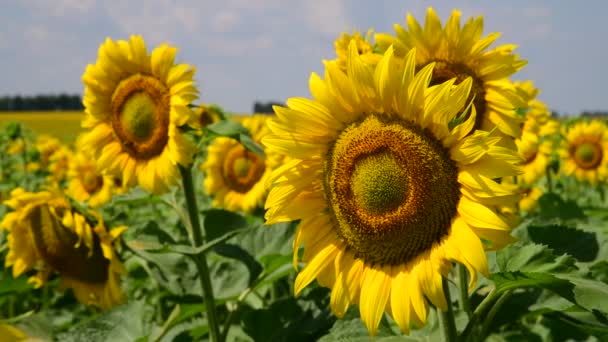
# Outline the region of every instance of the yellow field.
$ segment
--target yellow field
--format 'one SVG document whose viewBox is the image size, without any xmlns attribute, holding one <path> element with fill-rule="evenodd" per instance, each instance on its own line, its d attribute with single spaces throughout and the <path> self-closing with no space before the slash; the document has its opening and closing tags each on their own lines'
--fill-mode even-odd
<svg viewBox="0 0 608 342">
<path fill-rule="evenodd" d="M 0 129 L 10 122 L 20 122 L 33 131 L 36 135 L 43 134 L 53 135 L 66 143 L 71 143 L 81 131 L 80 123 L 84 116 L 84 112 L 78 111 L 51 111 L 45 112 L 0 112 Z"/>
</svg>

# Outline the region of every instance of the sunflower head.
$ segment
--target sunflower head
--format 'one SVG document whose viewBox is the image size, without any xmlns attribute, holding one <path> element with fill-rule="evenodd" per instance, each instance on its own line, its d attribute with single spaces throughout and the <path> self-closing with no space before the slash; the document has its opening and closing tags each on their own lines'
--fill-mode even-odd
<svg viewBox="0 0 608 342">
<path fill-rule="evenodd" d="M 472 77 L 459 81 L 453 78 L 435 86 L 432 82 L 434 62 L 417 71 L 416 49 L 399 58 L 390 46 L 376 65 L 367 64 L 360 55 L 355 42 L 350 42 L 348 52 L 346 73 L 333 61 L 327 62 L 324 80 L 313 73 L 309 81 L 313 99 L 292 98 L 287 101 L 288 108 L 275 107 L 277 118 L 269 123 L 270 133 L 262 141 L 269 151 L 291 156 L 290 160 L 273 172 L 268 181 L 272 186 L 266 202 L 266 223 L 300 220 L 294 243 L 294 263 L 300 246 L 304 244 L 303 260 L 307 265 L 296 278 L 295 288 L 296 294 L 316 278 L 321 285 L 332 288 L 331 307 L 340 318 L 351 304 L 359 304 L 361 315 L 371 334 L 375 334 L 383 312 L 389 313 L 404 332 L 408 333 L 412 321 L 422 326 L 426 320 L 429 301 L 442 310 L 447 307 L 442 288 L 442 277 L 447 276 L 453 262 L 462 263 L 470 270 L 472 287 L 479 272 L 487 275 L 487 262 L 484 249 L 499 248 L 510 242 L 509 231 L 514 222 L 500 213 L 498 207 L 515 205 L 519 198 L 513 185 L 497 183 L 494 179 L 517 175 L 521 161 L 516 152 L 500 145 L 501 138 L 480 130 L 471 133 L 475 124 L 475 107 L 470 114 L 462 112 L 473 83 Z"/>
<path fill-rule="evenodd" d="M 523 184 L 528 187 L 536 183 L 540 178 L 544 176 L 551 159 L 551 155 L 553 151 L 553 145 L 552 141 L 542 138 L 535 134 L 529 132 L 525 132 L 520 138 L 515 141 L 518 151 L 523 160 L 522 167 L 522 174 L 517 176 L 518 184 Z"/>
<path fill-rule="evenodd" d="M 194 108 L 194 119 L 187 123 L 196 130 L 200 130 L 205 127 L 216 122 L 223 120 L 223 115 L 220 108 L 216 106 L 212 105 L 208 106 L 204 104 Z"/>
<path fill-rule="evenodd" d="M 336 60 L 340 68 L 345 71 L 347 67 L 348 46 L 352 40 L 357 45 L 357 51 L 362 57 L 365 62 L 372 64 L 376 64 L 382 56 L 374 53 L 374 48 L 370 41 L 373 31 L 369 30 L 364 38 L 359 32 L 355 31 L 351 34 L 343 33 L 341 35 L 334 43 L 337 58 Z"/>
<path fill-rule="evenodd" d="M 197 98 L 193 79 L 194 69 L 186 64 L 175 64 L 174 59 L 177 49 L 164 45 L 159 46 L 149 54 L 141 37 L 133 35 L 129 41 L 122 41 L 115 42 L 108 38 L 100 48 L 97 63 L 88 66 L 83 76 L 85 87 L 84 101 L 86 116 L 82 126 L 90 130 L 81 139 L 83 149 L 93 154 L 98 161 L 100 168 L 123 179 L 123 183 L 127 186 L 138 184 L 147 190 L 158 194 L 167 191 L 169 186 L 175 184 L 178 178 L 177 165 L 189 165 L 196 148 L 180 131 L 179 127 L 194 119 L 194 115 L 188 104 Z"/>
<path fill-rule="evenodd" d="M 98 207 L 110 201 L 115 187 L 114 177 L 99 171 L 96 164 L 92 158 L 83 152 L 80 152 L 73 157 L 70 163 L 68 174 L 69 184 L 66 193 L 77 201 L 86 202 L 92 207 Z"/>
<path fill-rule="evenodd" d="M 35 193 L 29 193 L 18 187 L 11 194 L 11 198 L 4 203 L 15 210 L 6 215 L 0 225 L 4 229 L 8 231 L 9 251 L 5 261 L 6 267 L 13 266 L 13 277 L 32 270 L 38 271 L 29 279 L 38 287 L 42 286 L 53 272 L 59 273 L 63 286 L 71 288 L 80 302 L 97 306 L 107 309 L 124 301 L 124 296 L 118 282 L 120 274 L 124 273 L 124 269 L 114 252 L 113 241 L 127 228 L 123 227 L 114 228 L 108 233 L 99 214 L 91 214 L 97 222 L 91 222 L 89 215 L 84 215 L 71 207 L 65 197 L 54 190 Z"/>
<path fill-rule="evenodd" d="M 489 49 L 500 35 L 499 33 L 492 33 L 484 37 L 481 36 L 483 29 L 483 17 L 469 18 L 464 25 L 460 24 L 460 11 L 454 10 L 444 27 L 434 9 L 429 7 L 424 25 L 420 24 L 411 14 L 407 14 L 407 28 L 395 23 L 396 36 L 382 33 L 375 35 L 375 40 L 380 51 L 385 51 L 392 45 L 396 55 L 403 56 L 413 49 L 417 50 L 416 63 L 418 71 L 430 63 L 435 63 L 430 85 L 439 84 L 453 78 L 457 84 L 468 78 L 472 79 L 472 86 L 466 104 L 473 102 L 477 113 L 475 128 L 490 131 L 495 127 L 505 136 L 518 137 L 521 131 L 520 125 L 522 120 L 513 109 L 525 107 L 525 103 L 512 84 L 507 78 L 525 66 L 527 62 L 519 59 L 518 55 L 513 53 L 516 45 L 504 45 Z"/>
<path fill-rule="evenodd" d="M 563 128 L 562 133 L 563 138 L 559 153 L 561 158 L 562 172 L 567 175 L 575 176 L 580 181 L 584 181 L 594 184 L 608 180 L 608 159 L 606 155 L 608 152 L 608 129 L 602 121 L 596 120 L 591 121 L 581 121 L 574 124 L 568 128 Z"/>
<path fill-rule="evenodd" d="M 205 191 L 214 197 L 213 205 L 235 211 L 252 212 L 255 208 L 260 207 L 266 196 L 265 181 L 271 171 L 281 163 L 281 157 L 275 154 L 262 156 L 248 149 L 236 140 L 224 137 L 215 138 L 209 147 L 206 161 L 200 168 L 207 173 L 204 183 Z M 259 143 L 261 139 L 268 131 L 266 124 L 268 116 L 264 115 L 256 115 L 242 119 L 243 126 L 248 129 L 254 141 Z"/>
</svg>

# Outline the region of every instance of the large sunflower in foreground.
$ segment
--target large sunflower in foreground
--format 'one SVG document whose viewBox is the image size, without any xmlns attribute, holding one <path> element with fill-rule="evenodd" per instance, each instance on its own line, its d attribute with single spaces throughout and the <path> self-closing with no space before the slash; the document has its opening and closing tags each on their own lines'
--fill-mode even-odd
<svg viewBox="0 0 608 342">
<path fill-rule="evenodd" d="M 200 169 L 206 172 L 204 186 L 207 193 L 213 196 L 213 206 L 222 207 L 228 210 L 250 212 L 263 204 L 267 194 L 265 182 L 271 171 L 279 165 L 282 159 L 280 155 L 275 153 L 269 153 L 264 157 L 249 150 L 237 140 L 225 137 L 217 137 L 211 144 L 208 149 L 207 159 Z M 251 117 L 243 118 L 241 122 L 249 131 L 254 141 L 259 143 L 261 139 L 268 131 L 266 123 L 268 116 L 264 115 L 255 115 Z"/>
<path fill-rule="evenodd" d="M 33 270 L 37 272 L 29 279 L 38 287 L 43 286 L 54 271 L 60 274 L 62 287 L 72 288 L 77 299 L 84 304 L 95 305 L 103 309 L 107 309 L 124 301 L 124 296 L 119 283 L 119 276 L 126 271 L 116 255 L 112 244 L 127 227 L 116 227 L 108 232 L 100 216 L 95 214 L 96 225 L 89 221 L 84 215 L 73 209 L 63 195 L 54 191 L 31 193 L 18 188 L 11 192 L 11 198 L 3 203 L 15 210 L 5 215 L 0 227 L 8 231 L 8 242 L 9 250 L 5 262 L 6 267 L 12 266 L 14 277 Z"/>
<path fill-rule="evenodd" d="M 313 73 L 310 79 L 310 88 L 314 99 L 292 98 L 287 101 L 288 108 L 274 107 L 278 118 L 268 123 L 272 132 L 262 140 L 269 150 L 294 158 L 271 174 L 272 187 L 266 202 L 268 224 L 283 221 L 301 220 L 294 241 L 294 260 L 300 244 L 304 244 L 303 261 L 307 264 L 294 281 L 296 294 L 316 278 L 322 286 L 331 287 L 331 307 L 338 317 L 343 316 L 351 303 L 359 303 L 362 320 L 374 336 L 384 311 L 392 316 L 403 332 L 408 333 L 411 321 L 422 325 L 427 321 L 428 300 L 443 311 L 447 306 L 442 287 L 442 277 L 447 277 L 453 261 L 464 264 L 470 272 L 470 287 L 476 284 L 477 272 L 488 275 L 488 265 L 484 249 L 501 247 L 511 242 L 510 231 L 513 223 L 491 208 L 496 205 L 513 206 L 518 199 L 513 186 L 496 183 L 493 179 L 516 175 L 520 159 L 515 151 L 497 145 L 501 138 L 480 130 L 470 134 L 475 122 L 474 109 L 468 119 L 454 126 L 453 121 L 466 103 L 472 83 L 468 78 L 456 85 L 454 79 L 430 88 L 434 64 L 429 64 L 416 73 L 415 50 L 410 51 L 403 62 L 396 59 L 390 46 L 375 68 L 363 62 L 355 44 L 350 43 L 346 74 L 333 62 L 325 62 L 325 80 Z"/>
<path fill-rule="evenodd" d="M 113 177 L 98 170 L 95 161 L 87 155 L 81 152 L 75 155 L 70 162 L 68 174 L 69 184 L 66 193 L 71 197 L 80 202 L 86 202 L 92 207 L 98 207 L 110 201 L 112 197 L 113 191 L 115 184 Z"/>
<path fill-rule="evenodd" d="M 194 69 L 186 64 L 173 64 L 177 48 L 161 45 L 148 54 L 143 39 L 139 36 L 132 36 L 129 42 L 121 40 L 115 42 L 108 38 L 100 48 L 97 63 L 93 65 L 88 65 L 82 79 L 86 86 L 83 101 L 85 106 L 86 116 L 82 126 L 89 129 L 82 140 L 82 149 L 92 151 L 101 169 L 107 169 L 110 173 L 121 177 L 125 186 L 132 186 L 137 183 L 148 191 L 158 194 L 168 191 L 168 186 L 175 184 L 179 178 L 177 164 L 190 165 L 196 146 L 182 134 L 179 128 L 191 119 L 193 114 L 188 105 L 197 98 L 197 91 L 193 84 Z"/>
<path fill-rule="evenodd" d="M 520 60 L 518 55 L 514 54 L 515 45 L 504 45 L 493 48 L 489 48 L 501 34 L 492 33 L 482 38 L 483 24 L 483 17 L 471 18 L 461 27 L 460 22 L 461 12 L 454 9 L 444 28 L 434 9 L 428 8 L 424 29 L 411 14 L 407 14 L 408 31 L 399 24 L 395 24 L 396 37 L 388 34 L 375 34 L 375 41 L 382 52 L 393 44 L 396 55 L 402 56 L 412 49 L 417 48 L 416 64 L 418 70 L 431 63 L 435 63 L 430 85 L 439 84 L 449 79 L 456 78 L 456 85 L 468 77 L 472 77 L 472 88 L 467 103 L 472 99 L 478 115 L 475 128 L 489 131 L 496 127 L 506 136 L 519 137 L 521 130 L 522 119 L 514 109 L 525 107 L 525 103 L 517 93 L 512 82 L 507 78 L 526 65 L 526 61 Z"/>
<path fill-rule="evenodd" d="M 608 180 L 608 129 L 604 123 L 598 120 L 577 123 L 562 132 L 563 137 L 560 150 L 561 164 L 562 172 L 568 175 L 573 175 L 580 181 L 587 181 L 595 185 L 598 181 L 602 182 Z"/>
</svg>

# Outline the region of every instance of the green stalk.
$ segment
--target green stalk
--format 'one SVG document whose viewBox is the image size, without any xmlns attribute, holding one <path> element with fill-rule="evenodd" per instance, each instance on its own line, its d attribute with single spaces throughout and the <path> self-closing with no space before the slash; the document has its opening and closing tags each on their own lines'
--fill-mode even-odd
<svg viewBox="0 0 608 342">
<path fill-rule="evenodd" d="M 513 290 L 509 290 L 502 295 L 496 302 L 495 304 L 490 310 L 487 315 L 481 328 L 481 340 L 484 340 L 487 336 L 489 332 L 490 326 L 495 316 L 507 300 L 512 296 Z"/>
<path fill-rule="evenodd" d="M 444 277 L 442 282 L 443 288 L 447 304 L 447 311 L 445 312 L 437 310 L 439 314 L 442 328 L 443 332 L 443 341 L 452 342 L 457 341 L 457 333 L 455 323 L 454 313 L 452 307 L 450 295 L 449 288 L 448 280 Z"/>
<path fill-rule="evenodd" d="M 547 187 L 548 192 L 551 193 L 553 192 L 552 179 L 551 172 L 551 168 L 549 165 L 546 169 Z"/>
<path fill-rule="evenodd" d="M 204 252 L 193 256 L 193 259 L 197 267 L 202 288 L 205 307 L 207 314 L 207 318 L 209 326 L 210 341 L 215 342 L 222 342 L 221 338 L 217 316 L 215 308 L 215 304 L 209 269 Z M 180 165 L 179 169 L 182 177 L 182 181 L 186 198 L 187 209 L 191 225 L 192 246 L 196 248 L 203 245 L 203 236 L 198 214 L 197 204 L 192 179 L 191 169 Z"/>
<path fill-rule="evenodd" d="M 460 341 L 468 341 L 470 336 L 477 324 L 477 322 L 481 320 L 481 318 L 494 303 L 500 295 L 494 288 L 482 301 L 476 308 L 471 317 L 460 337 Z"/>
<path fill-rule="evenodd" d="M 460 297 L 461 307 L 466 313 L 469 319 L 471 318 L 472 314 L 468 292 L 467 270 L 465 266 L 461 264 L 458 264 L 458 273 L 460 292 Z"/>
</svg>

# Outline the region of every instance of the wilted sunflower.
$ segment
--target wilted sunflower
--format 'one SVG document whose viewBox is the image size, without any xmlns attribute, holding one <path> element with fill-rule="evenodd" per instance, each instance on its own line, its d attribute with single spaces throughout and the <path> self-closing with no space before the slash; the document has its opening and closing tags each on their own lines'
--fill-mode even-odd
<svg viewBox="0 0 608 342">
<path fill-rule="evenodd" d="M 514 109 L 525 107 L 524 103 L 511 82 L 507 78 L 526 65 L 526 61 L 520 60 L 518 55 L 514 54 L 515 45 L 503 45 L 489 50 L 490 47 L 501 34 L 492 33 L 482 38 L 483 24 L 483 17 L 471 18 L 461 27 L 460 22 L 461 11 L 453 11 L 444 28 L 435 11 L 430 7 L 427 12 L 426 22 L 423 29 L 413 16 L 408 13 L 406 18 L 408 30 L 398 24 L 394 25 L 396 37 L 386 34 L 375 34 L 375 41 L 382 52 L 393 44 L 396 55 L 402 56 L 412 49 L 416 47 L 416 63 L 418 71 L 430 63 L 435 63 L 430 85 L 438 84 L 456 77 L 456 85 L 468 77 L 472 77 L 472 87 L 467 103 L 472 100 L 478 113 L 475 128 L 490 131 L 495 127 L 506 136 L 519 137 L 521 130 L 522 119 Z"/>
<path fill-rule="evenodd" d="M 68 175 L 69 183 L 66 193 L 71 197 L 80 202 L 87 202 L 92 207 L 98 207 L 110 201 L 115 183 L 113 177 L 105 173 L 99 171 L 95 162 L 91 157 L 81 152 L 75 155 L 70 162 Z"/>
<path fill-rule="evenodd" d="M 346 72 L 347 65 L 348 47 L 351 41 L 356 42 L 357 50 L 364 62 L 374 65 L 381 59 L 381 55 L 374 53 L 374 48 L 370 42 L 370 39 L 373 31 L 369 30 L 364 38 L 359 32 L 355 31 L 350 35 L 346 33 L 342 33 L 340 37 L 334 43 L 336 53 L 337 57 L 336 61 L 340 69 Z"/>
<path fill-rule="evenodd" d="M 471 275 L 470 287 L 476 284 L 478 271 L 487 276 L 489 270 L 484 248 L 499 248 L 512 241 L 509 233 L 513 223 L 492 209 L 493 204 L 514 205 L 518 199 L 512 186 L 499 184 L 492 179 L 516 175 L 520 160 L 516 152 L 497 145 L 501 138 L 480 130 L 470 134 L 475 122 L 474 108 L 469 118 L 456 125 L 450 124 L 465 105 L 472 83 L 470 77 L 456 84 L 454 79 L 429 88 L 434 64 L 429 64 L 416 73 L 416 50 L 410 51 L 404 61 L 397 61 L 390 46 L 376 67 L 363 63 L 354 43 L 350 43 L 346 74 L 333 62 L 325 62 L 325 80 L 313 73 L 310 79 L 310 87 L 314 100 L 293 97 L 287 101 L 288 108 L 274 107 L 278 118 L 268 123 L 272 132 L 262 140 L 269 150 L 291 156 L 291 160 L 271 174 L 272 187 L 266 202 L 266 223 L 300 220 L 293 246 L 295 260 L 300 244 L 305 244 L 303 259 L 307 264 L 294 281 L 296 294 L 316 278 L 321 285 L 332 288 L 330 305 L 337 317 L 342 317 L 351 303 L 359 303 L 361 316 L 372 336 L 376 334 L 379 322 L 385 311 L 391 315 L 404 333 L 409 333 L 410 320 L 422 325 L 427 321 L 428 300 L 441 310 L 446 310 L 447 305 L 442 288 L 442 278 L 448 275 L 453 262 L 463 263 Z"/>
<path fill-rule="evenodd" d="M 72 288 L 76 297 L 81 303 L 98 306 L 104 310 L 124 302 L 124 296 L 119 283 L 120 274 L 125 273 L 124 268 L 114 252 L 113 242 L 127 227 L 117 227 L 108 232 L 100 216 L 95 214 L 97 223 L 93 224 L 83 215 L 72 208 L 62 194 L 54 191 L 31 193 L 18 188 L 11 192 L 11 198 L 4 203 L 15 210 L 5 215 L 0 227 L 7 230 L 9 250 L 5 262 L 6 267 L 13 266 L 13 277 L 35 269 L 36 274 L 29 278 L 37 287 L 42 287 L 53 272 L 59 273 L 62 286 Z"/>
<path fill-rule="evenodd" d="M 97 65 L 88 65 L 82 79 L 86 86 L 83 100 L 86 116 L 82 126 L 89 129 L 82 140 L 82 149 L 92 151 L 101 169 L 107 169 L 110 173 L 121 177 L 125 186 L 132 186 L 137 183 L 148 191 L 158 194 L 168 191 L 168 186 L 175 184 L 179 178 L 177 164 L 189 165 L 195 150 L 194 144 L 178 129 L 194 116 L 188 105 L 197 98 L 197 91 L 193 84 L 194 69 L 186 64 L 173 64 L 177 48 L 161 45 L 148 54 L 143 39 L 139 36 L 132 36 L 129 42 L 121 40 L 115 42 L 108 38 L 99 50 Z"/>
<path fill-rule="evenodd" d="M 271 171 L 279 165 L 282 159 L 280 155 L 269 153 L 264 157 L 249 150 L 236 140 L 224 137 L 217 137 L 211 144 L 208 149 L 207 159 L 200 169 L 206 172 L 204 186 L 207 193 L 213 196 L 213 206 L 222 207 L 228 210 L 250 212 L 263 204 L 267 194 L 265 182 Z M 256 115 L 242 119 L 242 123 L 249 131 L 254 141 L 259 143 L 262 137 L 268 133 L 266 123 L 268 116 L 264 115 Z"/>
<path fill-rule="evenodd" d="M 522 165 L 523 173 L 517 177 L 518 179 L 518 184 L 534 185 L 540 178 L 546 174 L 546 170 L 549 164 L 553 145 L 551 140 L 544 140 L 537 135 L 529 132 L 524 132 L 521 138 L 515 140 L 519 153 L 524 161 Z"/>
<path fill-rule="evenodd" d="M 562 171 L 567 175 L 573 175 L 580 181 L 587 181 L 594 185 L 599 181 L 606 181 L 608 177 L 608 130 L 605 124 L 597 119 L 589 122 L 579 122 L 562 132 L 563 137 L 560 152 Z"/>
</svg>

